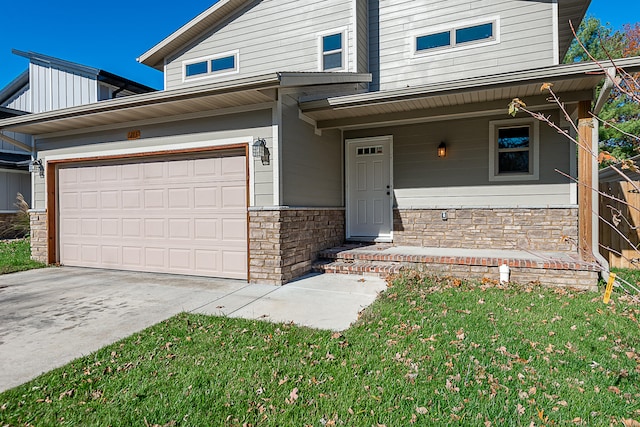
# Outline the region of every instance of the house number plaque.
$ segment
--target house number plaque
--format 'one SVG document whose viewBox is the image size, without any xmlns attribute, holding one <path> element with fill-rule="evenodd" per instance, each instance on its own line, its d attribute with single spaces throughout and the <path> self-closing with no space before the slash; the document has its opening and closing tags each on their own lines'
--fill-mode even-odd
<svg viewBox="0 0 640 427">
<path fill-rule="evenodd" d="M 141 133 L 140 130 L 133 130 L 128 132 L 127 137 L 128 140 L 135 140 L 140 138 L 141 137 Z"/>
</svg>

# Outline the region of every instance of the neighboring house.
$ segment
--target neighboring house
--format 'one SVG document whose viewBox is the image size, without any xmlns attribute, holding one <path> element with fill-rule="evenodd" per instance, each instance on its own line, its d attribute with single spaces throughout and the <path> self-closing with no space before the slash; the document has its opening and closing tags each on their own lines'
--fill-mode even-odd
<svg viewBox="0 0 640 427">
<path fill-rule="evenodd" d="M 29 67 L 15 79 L 0 91 L 0 118 L 14 117 L 30 113 L 38 113 L 76 106 L 114 98 L 149 92 L 153 89 L 105 71 L 37 53 L 13 50 L 13 53 L 29 60 Z M 15 205 L 17 193 L 21 193 L 31 206 L 31 176 L 29 169 L 32 152 L 30 135 L 3 130 L 0 134 L 0 215 L 16 213 Z"/>
<path fill-rule="evenodd" d="M 0 129 L 33 135 L 37 157 L 46 163 L 45 178 L 35 177 L 33 225 L 47 228 L 48 239 L 33 242 L 35 255 L 49 262 L 83 266 L 228 277 L 279 285 L 309 271 L 319 251 L 348 241 L 387 242 L 405 246 L 559 252 L 578 260 L 573 267 L 551 262 L 536 270 L 523 261 L 530 278 L 544 280 L 545 268 L 576 277 L 595 286 L 597 274 L 591 263 L 597 242 L 589 193 L 555 170 L 591 178 L 595 172 L 591 156 L 576 157 L 576 149 L 561 134 L 525 115 L 509 118 L 506 105 L 516 96 L 568 128 L 558 107 L 549 103 L 539 86 L 550 81 L 572 117 L 580 121 L 583 142 L 592 144 L 590 110 L 596 85 L 604 78 L 599 67 L 590 63 L 559 65 L 572 39 L 569 20 L 577 27 L 586 12 L 590 0 L 412 1 L 368 0 L 221 0 L 142 55 L 138 61 L 165 73 L 165 91 L 2 120 Z M 620 61 L 631 70 L 640 68 L 640 59 Z"/>
</svg>

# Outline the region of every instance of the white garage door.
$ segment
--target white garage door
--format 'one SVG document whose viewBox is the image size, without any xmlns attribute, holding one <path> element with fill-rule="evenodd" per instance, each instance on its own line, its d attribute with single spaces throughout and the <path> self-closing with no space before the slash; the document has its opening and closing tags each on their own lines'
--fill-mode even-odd
<svg viewBox="0 0 640 427">
<path fill-rule="evenodd" d="M 59 229 L 60 261 L 63 265 L 247 279 L 247 252 L 246 163 L 243 155 L 221 155 L 216 157 L 160 159 L 146 162 L 73 166 L 60 168 L 58 177 Z"/>
</svg>

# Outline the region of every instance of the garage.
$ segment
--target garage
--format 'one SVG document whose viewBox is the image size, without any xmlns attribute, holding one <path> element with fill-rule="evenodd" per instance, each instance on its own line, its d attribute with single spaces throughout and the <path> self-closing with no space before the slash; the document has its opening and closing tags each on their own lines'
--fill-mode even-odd
<svg viewBox="0 0 640 427">
<path fill-rule="evenodd" d="M 247 279 L 247 164 L 244 150 L 202 154 L 166 156 L 78 163 L 62 163 L 58 165 L 57 178 L 58 187 L 57 216 L 59 262 L 63 265 L 242 279 Z"/>
</svg>

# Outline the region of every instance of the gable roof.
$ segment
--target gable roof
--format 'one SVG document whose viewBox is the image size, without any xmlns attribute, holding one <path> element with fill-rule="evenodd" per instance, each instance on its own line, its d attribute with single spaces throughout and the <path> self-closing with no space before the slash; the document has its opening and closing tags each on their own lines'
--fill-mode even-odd
<svg viewBox="0 0 640 427">
<path fill-rule="evenodd" d="M 206 31 L 218 24 L 245 5 L 249 4 L 253 0 L 218 0 L 214 5 L 204 11 L 136 59 L 138 62 L 159 70 L 164 71 L 164 58 L 188 43 Z M 574 37 L 568 23 L 571 21 L 576 29 L 584 17 L 589 6 L 591 0 L 558 0 L 559 47 L 560 61 L 563 59 Z"/>
<path fill-rule="evenodd" d="M 183 46 L 232 14 L 242 6 L 251 2 L 253 0 L 219 0 L 212 6 L 204 11 L 153 47 L 136 59 L 141 63 L 157 69 L 163 72 L 164 66 L 164 58 L 177 49 Z"/>
</svg>

